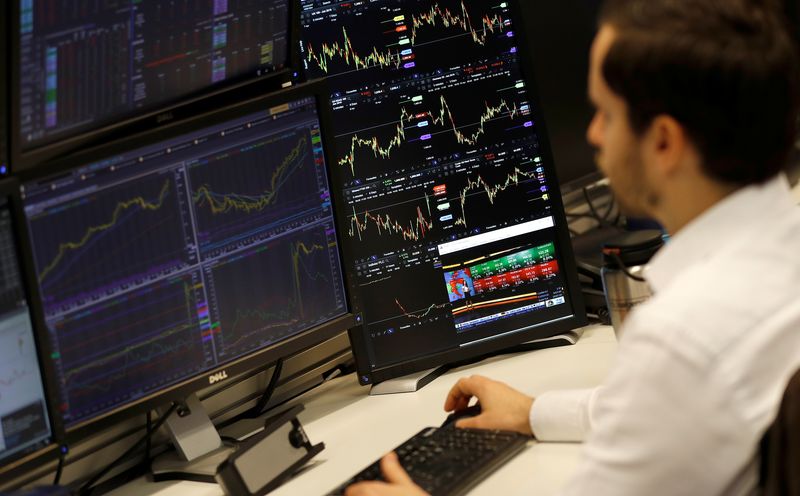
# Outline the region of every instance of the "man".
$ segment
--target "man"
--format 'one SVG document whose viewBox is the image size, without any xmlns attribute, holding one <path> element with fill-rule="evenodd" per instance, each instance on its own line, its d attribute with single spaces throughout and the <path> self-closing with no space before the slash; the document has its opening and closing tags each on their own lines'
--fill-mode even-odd
<svg viewBox="0 0 800 496">
<path fill-rule="evenodd" d="M 757 483 L 758 442 L 775 415 L 785 383 L 800 364 L 800 210 L 794 205 L 784 175 L 779 175 L 795 137 L 798 113 L 798 70 L 794 48 L 776 7 L 767 0 L 608 0 L 601 15 L 600 29 L 592 48 L 588 93 L 597 110 L 587 139 L 598 149 L 597 164 L 609 179 L 614 194 L 629 214 L 644 214 L 659 220 L 674 237 L 649 265 L 648 279 L 656 295 L 629 315 L 613 369 L 604 384 L 594 390 L 549 392 L 535 399 L 483 377 L 460 379 L 446 399 L 445 410 L 459 410 L 476 396 L 482 405 L 482 415 L 459 422 L 460 427 L 508 429 L 531 434 L 541 441 L 585 441 L 581 465 L 563 493 L 568 495 L 751 494 Z M 346 494 L 423 494 L 390 453 L 381 463 L 388 483 L 370 482 L 351 486 Z"/>
</svg>

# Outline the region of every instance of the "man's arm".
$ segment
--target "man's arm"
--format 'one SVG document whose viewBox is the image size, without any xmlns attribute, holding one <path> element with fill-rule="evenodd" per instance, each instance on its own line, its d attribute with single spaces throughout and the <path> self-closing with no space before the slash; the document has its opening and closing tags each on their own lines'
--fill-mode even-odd
<svg viewBox="0 0 800 496">
<path fill-rule="evenodd" d="M 592 432 L 584 446 L 580 466 L 562 494 L 572 496 L 587 494 L 625 496 L 680 494 L 723 494 L 731 482 L 739 476 L 747 476 L 745 470 L 753 457 L 755 449 L 752 432 L 736 407 L 732 405 L 729 385 L 724 382 L 724 375 L 715 369 L 713 357 L 706 356 L 702 347 L 680 346 L 668 340 L 679 334 L 667 332 L 628 333 L 621 344 L 617 360 L 592 409 Z"/>
</svg>

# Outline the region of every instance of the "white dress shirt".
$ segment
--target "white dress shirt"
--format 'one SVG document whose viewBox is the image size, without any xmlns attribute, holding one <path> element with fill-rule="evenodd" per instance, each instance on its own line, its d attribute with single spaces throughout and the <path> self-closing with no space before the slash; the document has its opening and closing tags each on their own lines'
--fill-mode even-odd
<svg viewBox="0 0 800 496">
<path fill-rule="evenodd" d="M 586 441 L 578 471 L 562 493 L 569 495 L 615 495 L 619 496 L 752 494 L 757 480 L 758 443 L 777 412 L 786 382 L 800 365 L 800 209 L 794 203 L 786 179 L 782 176 L 763 185 L 747 187 L 729 196 L 681 230 L 651 261 L 646 273 L 655 296 L 628 315 L 612 371 L 602 386 L 592 390 L 550 392 L 535 398 L 530 415 L 531 429 L 540 441 Z"/>
</svg>

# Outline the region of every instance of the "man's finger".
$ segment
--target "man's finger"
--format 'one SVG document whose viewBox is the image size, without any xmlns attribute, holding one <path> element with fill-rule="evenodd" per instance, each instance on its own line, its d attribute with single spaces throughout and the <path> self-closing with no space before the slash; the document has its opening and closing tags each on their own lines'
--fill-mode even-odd
<svg viewBox="0 0 800 496">
<path fill-rule="evenodd" d="M 482 426 L 483 422 L 481 416 L 475 416 L 477 417 L 467 418 L 463 419 L 456 422 L 456 427 L 464 429 L 479 429 L 483 428 Z"/>
<path fill-rule="evenodd" d="M 476 395 L 477 383 L 477 376 L 472 376 L 472 377 L 460 379 L 451 389 L 445 401 L 445 411 L 452 411 L 458 408 L 457 407 L 462 405 L 464 399 L 466 399 L 466 404 L 468 404 L 470 398 Z"/>
<path fill-rule="evenodd" d="M 347 487 L 344 493 L 344 496 L 367 496 L 370 492 L 370 488 L 371 482 L 360 482 Z"/>
<path fill-rule="evenodd" d="M 383 457 L 380 463 L 383 476 L 389 482 L 403 485 L 414 484 L 413 481 L 401 465 L 395 452 L 391 452 Z"/>
</svg>

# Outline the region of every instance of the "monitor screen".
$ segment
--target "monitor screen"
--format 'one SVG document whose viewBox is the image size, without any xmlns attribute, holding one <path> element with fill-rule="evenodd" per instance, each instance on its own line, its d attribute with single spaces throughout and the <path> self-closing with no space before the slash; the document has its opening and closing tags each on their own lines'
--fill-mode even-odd
<svg viewBox="0 0 800 496">
<path fill-rule="evenodd" d="M 12 215 L 8 196 L 0 195 L 0 466 L 12 460 L 45 447 L 53 441 L 43 383 L 29 309 L 25 294 L 18 255 L 18 249 L 12 225 Z"/>
<path fill-rule="evenodd" d="M 16 78 L 19 92 L 18 127 L 20 148 L 24 151 L 112 123 L 226 82 L 256 77 L 286 66 L 288 57 L 289 0 L 203 0 L 84 2 L 65 0 L 16 0 L 18 4 L 18 69 Z"/>
<path fill-rule="evenodd" d="M 153 395 L 183 381 L 205 377 L 211 370 L 269 347 L 281 346 L 290 339 L 348 312 L 339 255 L 316 99 L 312 96 L 297 98 L 278 95 L 271 102 L 205 117 L 203 126 L 166 140 L 160 132 L 141 139 L 147 143 L 102 156 L 52 176 L 23 184 L 23 201 L 46 325 L 52 344 L 60 391 L 60 412 L 68 429 Z"/>
<path fill-rule="evenodd" d="M 575 278 L 569 268 L 572 260 L 560 194 L 535 101 L 520 58 L 517 28 L 510 5 L 473 0 L 373 0 L 357 3 L 302 0 L 302 58 L 309 77 L 327 77 L 331 92 L 333 123 L 338 155 L 332 164 L 348 269 L 353 275 L 353 303 L 364 312 L 364 326 L 351 333 L 362 384 L 496 349 L 568 329 L 583 319 Z"/>
</svg>

